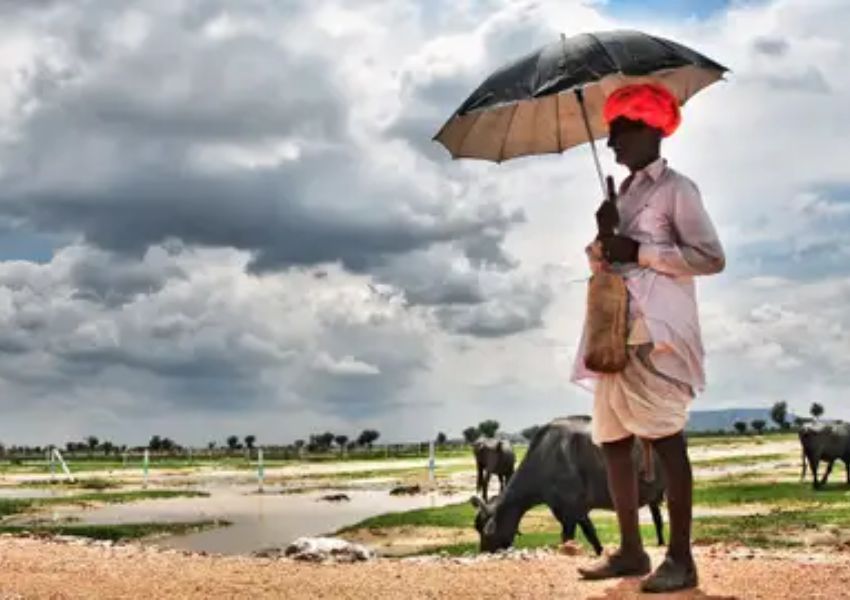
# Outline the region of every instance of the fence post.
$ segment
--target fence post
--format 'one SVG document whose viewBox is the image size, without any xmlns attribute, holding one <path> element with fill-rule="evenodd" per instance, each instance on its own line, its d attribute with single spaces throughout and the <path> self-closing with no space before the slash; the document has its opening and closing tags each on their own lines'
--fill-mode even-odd
<svg viewBox="0 0 850 600">
<path fill-rule="evenodd" d="M 146 489 L 148 484 L 149 457 L 149 450 L 145 448 L 143 456 L 143 489 Z"/>
<path fill-rule="evenodd" d="M 428 464 L 429 472 L 429 479 L 432 484 L 435 480 L 435 445 L 432 439 L 429 443 L 429 460 Z"/>
<path fill-rule="evenodd" d="M 258 477 L 258 492 L 263 494 L 264 490 L 264 464 L 263 449 L 258 447 L 258 469 L 257 473 Z"/>
</svg>

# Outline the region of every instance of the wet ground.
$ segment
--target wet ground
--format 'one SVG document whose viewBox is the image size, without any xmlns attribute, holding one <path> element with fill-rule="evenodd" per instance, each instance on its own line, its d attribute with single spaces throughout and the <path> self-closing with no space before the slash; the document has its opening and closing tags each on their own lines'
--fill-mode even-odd
<svg viewBox="0 0 850 600">
<path fill-rule="evenodd" d="M 441 506 L 466 499 L 469 495 L 448 495 L 436 492 L 407 496 L 391 496 L 388 490 L 340 490 L 328 489 L 300 494 L 284 493 L 273 489 L 259 495 L 254 487 L 219 486 L 199 488 L 211 494 L 206 498 L 183 498 L 147 500 L 125 504 L 115 504 L 92 509 L 57 507 L 52 512 L 56 520 L 72 520 L 80 524 L 102 524 L 156 522 L 184 522 L 206 520 L 230 521 L 230 526 L 183 535 L 156 539 L 148 542 L 163 547 L 228 554 L 245 554 L 264 549 L 285 546 L 298 537 L 328 534 L 346 526 L 383 513 Z M 321 498 L 343 493 L 349 500 L 328 501 Z"/>
</svg>

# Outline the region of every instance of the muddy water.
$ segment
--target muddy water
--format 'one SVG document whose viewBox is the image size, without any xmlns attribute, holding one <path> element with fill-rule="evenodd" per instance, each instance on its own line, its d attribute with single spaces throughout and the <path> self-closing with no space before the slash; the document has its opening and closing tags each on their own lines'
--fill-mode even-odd
<svg viewBox="0 0 850 600">
<path fill-rule="evenodd" d="M 326 534 L 369 517 L 389 512 L 441 506 L 467 499 L 469 495 L 426 494 L 400 497 L 392 496 L 385 490 L 325 490 L 301 494 L 255 493 L 253 488 L 229 486 L 205 489 L 212 494 L 207 498 L 180 498 L 161 500 L 150 500 L 86 510 L 69 508 L 55 511 L 54 518 L 72 517 L 86 524 L 102 524 L 150 522 L 169 522 L 220 519 L 232 522 L 231 526 L 190 534 L 156 539 L 152 543 L 158 546 L 226 554 L 241 554 L 272 547 L 283 547 L 298 537 Z M 345 492 L 351 501 L 331 502 L 320 500 L 323 495 Z"/>
</svg>

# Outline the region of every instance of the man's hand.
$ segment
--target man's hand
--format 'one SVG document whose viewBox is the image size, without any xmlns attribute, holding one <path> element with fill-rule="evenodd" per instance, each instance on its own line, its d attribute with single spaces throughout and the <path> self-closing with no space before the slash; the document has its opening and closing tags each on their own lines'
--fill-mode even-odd
<svg viewBox="0 0 850 600">
<path fill-rule="evenodd" d="M 619 213 L 616 205 L 617 195 L 613 178 L 609 175 L 606 179 L 607 187 L 607 199 L 603 201 L 600 207 L 595 214 L 597 225 L 598 237 L 613 236 L 615 230 L 619 225 Z"/>
<path fill-rule="evenodd" d="M 616 204 L 609 200 L 605 200 L 595 214 L 597 225 L 597 229 L 599 233 L 599 237 L 613 236 L 615 228 L 619 225 L 619 213 Z"/>
<path fill-rule="evenodd" d="M 639 250 L 639 243 L 627 237 L 618 235 L 613 235 L 600 238 L 603 257 L 609 263 L 624 263 L 637 262 Z"/>
</svg>

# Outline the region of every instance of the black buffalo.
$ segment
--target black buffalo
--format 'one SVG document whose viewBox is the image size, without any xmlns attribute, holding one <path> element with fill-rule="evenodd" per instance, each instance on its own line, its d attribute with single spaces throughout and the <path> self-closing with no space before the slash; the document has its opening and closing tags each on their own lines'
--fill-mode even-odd
<svg viewBox="0 0 850 600">
<path fill-rule="evenodd" d="M 500 495 L 488 502 L 472 496 L 471 502 L 477 509 L 475 526 L 479 534 L 481 551 L 490 552 L 508 548 L 512 545 L 522 516 L 535 505 L 546 504 L 562 527 L 562 541 L 573 539 L 577 525 L 598 555 L 603 550 L 588 513 L 594 509 L 613 509 L 602 450 L 592 442 L 587 418 L 561 418 L 553 421 L 541 428 L 532 440 L 527 454 L 504 490 Z M 649 505 L 653 519 L 659 544 L 664 545 L 662 515 L 659 507 L 664 497 L 664 484 L 658 457 L 653 454 L 655 478 L 648 482 L 642 473 L 639 488 L 640 506 Z M 640 443 L 636 441 L 634 455 L 636 461 L 641 461 L 643 454 Z"/>
</svg>

